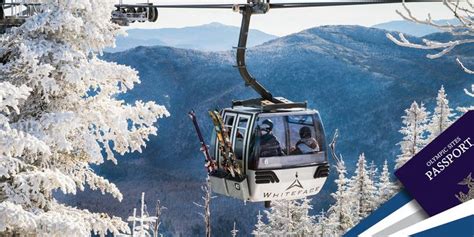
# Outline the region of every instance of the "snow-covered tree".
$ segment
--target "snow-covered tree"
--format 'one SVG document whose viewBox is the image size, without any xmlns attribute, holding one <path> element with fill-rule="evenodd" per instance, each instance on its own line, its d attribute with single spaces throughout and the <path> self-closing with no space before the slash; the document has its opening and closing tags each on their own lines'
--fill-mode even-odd
<svg viewBox="0 0 474 237">
<path fill-rule="evenodd" d="M 120 94 L 127 92 L 139 81 L 136 71 L 130 68 L 101 60 L 96 56 L 103 48 L 113 45 L 115 36 L 120 33 L 119 27 L 109 21 L 114 2 L 110 0 L 42 0 L 42 11 L 29 19 L 21 26 L 0 38 L 0 233 L 9 234 L 55 236 L 88 236 L 92 232 L 103 236 L 109 231 L 115 233 L 128 230 L 128 226 L 119 218 L 78 209 L 58 203 L 52 193 L 58 190 L 66 194 L 73 194 L 88 187 L 111 195 L 121 201 L 122 195 L 115 185 L 95 173 L 91 166 L 103 163 L 106 159 L 116 163 L 115 155 L 142 150 L 149 136 L 157 133 L 157 129 L 154 125 L 158 118 L 169 115 L 166 109 L 151 102 L 139 101 L 129 105 L 116 97 Z"/>
<path fill-rule="evenodd" d="M 376 201 L 376 188 L 374 183 L 370 178 L 369 173 L 367 169 L 366 159 L 364 154 L 362 153 L 359 157 L 355 173 L 351 180 L 351 186 L 352 198 L 351 202 L 353 202 L 355 206 L 355 213 L 354 218 L 358 221 L 364 218 L 370 214 L 376 207 L 377 202 Z"/>
<path fill-rule="evenodd" d="M 232 228 L 231 233 L 232 237 L 237 237 L 237 235 L 239 231 L 240 230 L 236 229 L 236 224 L 234 221 L 233 230 Z"/>
<path fill-rule="evenodd" d="M 325 237 L 336 237 L 337 229 L 335 226 L 327 216 L 327 214 L 323 208 L 318 215 L 316 217 L 316 227 L 314 230 L 314 235 L 312 236 Z"/>
<path fill-rule="evenodd" d="M 155 208 L 155 214 L 156 220 L 153 226 L 152 232 L 154 237 L 158 237 L 160 235 L 159 232 L 159 228 L 161 225 L 161 217 L 163 210 L 165 210 L 168 208 L 166 207 L 161 205 L 161 201 L 159 200 L 157 200 Z"/>
<path fill-rule="evenodd" d="M 398 45 L 405 47 L 428 50 L 436 50 L 435 53 L 431 53 L 427 55 L 428 58 L 433 59 L 439 58 L 449 53 L 454 49 L 460 46 L 474 43 L 474 19 L 472 16 L 474 12 L 474 4 L 469 0 L 465 1 L 453 0 L 443 0 L 442 3 L 448 10 L 452 12 L 454 17 L 458 20 L 457 24 L 449 23 L 451 22 L 441 23 L 435 22 L 430 15 L 424 20 L 416 17 L 407 6 L 405 3 L 403 3 L 404 11 L 396 11 L 400 16 L 406 20 L 420 24 L 422 24 L 437 28 L 441 31 L 446 32 L 452 35 L 452 38 L 444 42 L 426 39 L 423 39 L 423 43 L 413 43 L 405 37 L 403 33 L 399 34 L 398 38 L 389 33 L 387 35 L 388 38 Z M 461 59 L 458 57 L 456 61 L 465 72 L 470 74 L 474 74 L 474 70 L 470 69 L 463 64 Z M 474 84 L 472 84 L 471 88 L 467 88 L 463 91 L 469 96 L 474 97 Z M 466 112 L 468 110 L 473 110 L 474 106 L 458 109 L 462 112 Z"/>
<path fill-rule="evenodd" d="M 429 114 L 423 104 L 419 105 L 417 102 L 413 102 L 410 108 L 405 110 L 406 115 L 403 116 L 402 119 L 403 126 L 400 131 L 404 136 L 403 140 L 399 143 L 400 147 L 401 153 L 397 158 L 395 168 L 397 169 L 402 166 L 410 159 L 415 155 L 425 146 L 426 142 L 426 126 L 428 119 Z"/>
<path fill-rule="evenodd" d="M 378 170 L 377 166 L 376 166 L 374 161 L 372 160 L 370 163 L 368 171 L 369 175 L 369 178 L 375 183 L 376 180 L 378 175 Z"/>
<path fill-rule="evenodd" d="M 378 207 L 379 206 L 384 203 L 388 200 L 393 196 L 397 189 L 396 185 L 390 180 L 390 174 L 387 160 L 385 160 L 379 180 L 377 184 L 378 197 L 377 202 L 378 200 Z"/>
<path fill-rule="evenodd" d="M 252 236 L 253 235 L 257 237 L 264 237 L 269 236 L 268 233 L 270 233 L 268 229 L 268 226 L 262 221 L 263 216 L 259 210 L 257 217 L 257 223 L 255 224 L 255 228 L 252 232 Z"/>
<path fill-rule="evenodd" d="M 446 94 L 443 85 L 438 92 L 437 99 L 437 103 L 430 121 L 428 125 L 427 124 L 427 129 L 430 134 L 428 139 L 430 141 L 437 137 L 453 123 L 453 118 L 455 115 L 452 110 L 449 106 L 449 102 Z"/>
<path fill-rule="evenodd" d="M 311 199 L 304 198 L 300 200 L 284 200 L 272 201 L 272 205 L 269 211 L 267 210 L 264 211 L 268 220 L 268 224 L 263 224 L 260 217 L 253 234 L 257 236 L 294 236 L 298 237 L 309 236 L 313 234 L 315 226 L 315 218 L 309 215 L 309 210 L 313 209 L 310 203 Z"/>
<path fill-rule="evenodd" d="M 203 209 L 204 211 L 203 213 L 199 213 L 203 218 L 204 220 L 206 237 L 211 237 L 211 208 L 210 210 L 211 200 L 216 197 L 211 195 L 213 194 L 212 193 L 210 179 L 208 175 L 206 179 L 206 184 L 201 187 L 202 191 L 204 192 L 204 196 L 202 196 L 202 200 L 204 201 L 204 204 L 201 204 L 194 202 L 195 205 Z"/>
<path fill-rule="evenodd" d="M 132 222 L 132 237 L 149 237 L 153 236 L 155 237 L 159 234 L 155 231 L 154 227 L 158 220 L 158 217 L 149 215 L 145 201 L 145 195 L 144 191 L 141 195 L 140 215 L 138 217 L 136 212 L 136 208 L 133 209 L 133 216 L 130 216 L 128 219 L 129 222 Z"/>
<path fill-rule="evenodd" d="M 329 222 L 334 223 L 330 226 L 333 226 L 338 235 L 343 235 L 345 232 L 347 230 L 354 226 L 353 213 L 353 204 L 350 199 L 354 197 L 351 189 L 349 189 L 349 180 L 346 176 L 347 171 L 342 157 L 336 166 L 338 177 L 335 181 L 337 188 L 336 192 L 332 193 L 331 196 L 335 199 L 335 203 L 330 207 L 328 211 L 329 215 Z"/>
<path fill-rule="evenodd" d="M 312 199 L 306 198 L 304 198 L 298 201 L 294 201 L 296 202 L 295 208 L 292 211 L 292 221 L 295 223 L 294 226 L 297 236 L 310 236 L 314 233 L 313 232 L 315 221 L 315 217 L 310 215 L 309 211 L 313 209 L 312 205 L 310 204 L 311 200 Z"/>
</svg>

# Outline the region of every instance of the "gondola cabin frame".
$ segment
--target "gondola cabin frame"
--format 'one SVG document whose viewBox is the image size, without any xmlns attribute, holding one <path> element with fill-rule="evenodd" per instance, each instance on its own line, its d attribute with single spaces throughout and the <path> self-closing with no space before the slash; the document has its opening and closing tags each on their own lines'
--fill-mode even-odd
<svg viewBox="0 0 474 237">
<path fill-rule="evenodd" d="M 226 108 L 219 112 L 228 131 L 237 162 L 241 168 L 243 174 L 242 178 L 232 177 L 228 174 L 217 172 L 210 175 L 213 192 L 251 202 L 297 199 L 317 194 L 323 186 L 329 173 L 329 166 L 327 156 L 327 147 L 323 125 L 318 111 L 304 108 L 281 109 L 267 112 L 257 108 L 239 106 L 232 108 Z M 261 122 L 266 119 L 275 120 L 276 126 L 272 129 L 279 134 L 275 135 L 281 141 L 283 155 L 264 157 L 260 156 L 259 128 Z M 292 126 L 299 127 L 307 126 L 311 128 L 312 135 L 318 142 L 319 151 L 308 154 L 292 154 L 291 150 L 294 150 L 295 130 Z M 211 151 L 216 159 L 218 166 L 222 169 L 222 158 L 218 145 L 219 141 L 213 134 Z M 298 121 L 290 121 L 295 118 L 305 118 L 309 121 L 298 124 Z"/>
</svg>

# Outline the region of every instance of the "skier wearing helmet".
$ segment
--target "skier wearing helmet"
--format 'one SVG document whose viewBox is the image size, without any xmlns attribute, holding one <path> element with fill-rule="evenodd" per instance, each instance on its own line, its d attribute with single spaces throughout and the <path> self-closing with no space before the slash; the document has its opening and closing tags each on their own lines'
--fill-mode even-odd
<svg viewBox="0 0 474 237">
<path fill-rule="evenodd" d="M 260 137 L 260 157 L 282 156 L 283 154 L 280 144 L 280 143 L 272 131 L 273 129 L 273 122 L 269 119 L 265 119 L 261 124 L 259 127 Z"/>
<path fill-rule="evenodd" d="M 312 137 L 311 130 L 309 127 L 305 126 L 299 130 L 300 140 L 296 143 L 296 147 L 295 150 L 291 153 L 296 154 L 309 154 L 320 151 L 318 143 L 315 138 Z"/>
</svg>

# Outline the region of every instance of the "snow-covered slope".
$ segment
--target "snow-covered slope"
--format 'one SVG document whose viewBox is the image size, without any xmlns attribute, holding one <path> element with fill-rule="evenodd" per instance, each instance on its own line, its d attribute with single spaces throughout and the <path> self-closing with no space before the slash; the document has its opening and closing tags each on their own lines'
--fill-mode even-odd
<svg viewBox="0 0 474 237">
<path fill-rule="evenodd" d="M 276 95 L 283 96 L 295 101 L 308 101 L 310 107 L 319 109 L 329 137 L 336 128 L 340 129 L 339 151 L 344 156 L 349 172 L 353 172 L 359 154 L 365 152 L 368 161 L 374 160 L 380 167 L 387 158 L 392 169 L 398 150 L 397 143 L 401 138 L 398 132 L 404 110 L 415 100 L 425 103 L 429 109 L 433 108 L 438 89 L 444 85 L 453 108 L 465 104 L 470 100 L 461 91 L 471 85 L 473 78 L 463 73 L 452 56 L 436 60 L 426 60 L 425 52 L 396 46 L 386 38 L 384 30 L 354 26 L 325 26 L 307 30 L 299 33 L 271 41 L 250 50 L 248 62 L 249 70 Z M 168 209 L 163 215 L 164 220 L 163 227 L 176 236 L 196 236 L 203 233 L 201 217 L 195 213 L 200 210 L 191 203 L 200 200 L 201 191 L 199 187 L 205 178 L 203 159 L 194 130 L 186 114 L 191 109 L 195 109 L 204 128 L 205 136 L 209 138 L 210 122 L 205 112 L 209 109 L 227 107 L 231 100 L 257 96 L 250 89 L 245 88 L 234 65 L 234 55 L 230 52 L 205 52 L 164 47 L 138 47 L 133 50 L 105 55 L 106 59 L 132 66 L 140 72 L 142 82 L 125 99 L 155 100 L 160 104 L 166 105 L 172 116 L 159 122 L 159 137 L 153 137 L 144 153 L 120 160 L 118 168 L 111 165 L 100 167 L 100 171 L 116 183 L 126 197 L 122 204 L 107 198 L 97 199 L 97 195 L 81 194 L 74 200 L 78 205 L 96 210 L 107 210 L 126 217 L 136 205 L 141 191 L 146 191 L 149 204 L 158 197 Z M 235 220 L 242 236 L 248 236 L 256 219 L 257 209 L 263 208 L 263 204 L 246 204 L 223 197 L 212 200 L 214 236 L 227 236 Z M 331 200 L 329 193 L 336 188 L 332 181 L 335 177 L 333 172 L 322 193 L 314 197 L 315 212 L 327 207 Z"/>
</svg>

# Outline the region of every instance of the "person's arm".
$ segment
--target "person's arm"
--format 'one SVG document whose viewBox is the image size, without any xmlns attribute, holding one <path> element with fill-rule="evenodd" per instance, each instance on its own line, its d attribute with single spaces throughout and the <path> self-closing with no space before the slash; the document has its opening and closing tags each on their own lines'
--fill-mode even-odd
<svg viewBox="0 0 474 237">
<path fill-rule="evenodd" d="M 314 138 L 312 138 L 311 141 L 310 148 L 314 150 L 315 151 L 320 151 L 318 143 L 316 139 Z"/>
</svg>

